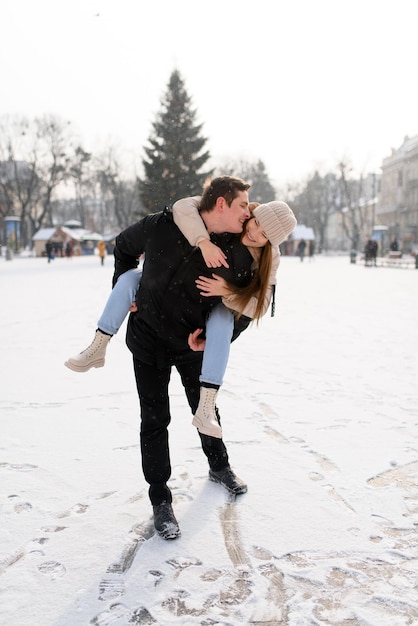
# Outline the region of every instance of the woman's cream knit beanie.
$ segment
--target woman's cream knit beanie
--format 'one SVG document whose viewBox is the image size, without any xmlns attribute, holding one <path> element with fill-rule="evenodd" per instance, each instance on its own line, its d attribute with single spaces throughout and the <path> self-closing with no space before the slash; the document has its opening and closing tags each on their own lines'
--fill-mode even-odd
<svg viewBox="0 0 418 626">
<path fill-rule="evenodd" d="M 266 235 L 272 245 L 278 245 L 285 241 L 297 225 L 297 221 L 292 210 L 285 202 L 279 201 L 271 201 L 271 202 L 259 205 L 252 213 L 257 219 Z"/>
</svg>

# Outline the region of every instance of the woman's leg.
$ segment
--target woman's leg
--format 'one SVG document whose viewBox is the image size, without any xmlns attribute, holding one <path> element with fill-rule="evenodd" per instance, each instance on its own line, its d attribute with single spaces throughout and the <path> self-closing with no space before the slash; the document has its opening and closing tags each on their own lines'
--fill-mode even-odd
<svg viewBox="0 0 418 626">
<path fill-rule="evenodd" d="M 98 323 L 98 327 L 95 333 L 94 339 L 90 345 L 80 353 L 69 358 L 63 365 L 74 371 L 82 373 L 87 371 L 92 368 L 99 368 L 104 366 L 107 347 L 112 336 L 117 333 L 129 311 L 129 308 L 136 297 L 136 292 L 142 276 L 142 271 L 138 269 L 128 271 L 121 275 L 112 290 Z"/>
<path fill-rule="evenodd" d="M 223 384 L 223 379 L 226 369 L 230 352 L 230 348 L 234 325 L 234 314 L 222 304 L 218 304 L 211 312 L 207 321 L 206 328 L 206 343 L 203 357 L 202 370 L 200 378 L 201 383 L 210 383 L 219 387 Z"/>
<path fill-rule="evenodd" d="M 230 345 L 233 333 L 234 323 L 234 314 L 222 304 L 218 304 L 211 312 L 206 325 L 206 341 L 200 378 L 201 386 L 199 404 L 193 419 L 192 424 L 197 427 L 200 433 L 206 435 L 217 438 L 222 438 L 222 431 L 220 426 L 216 404 L 216 396 L 219 388 L 222 384 L 225 371 L 227 366 L 230 350 Z"/>
<path fill-rule="evenodd" d="M 124 320 L 129 312 L 129 308 L 136 297 L 136 293 L 142 276 L 142 271 L 138 269 L 134 269 L 126 272 L 120 276 L 111 292 L 98 322 L 98 329 L 109 335 L 113 335 L 117 333 Z"/>
</svg>

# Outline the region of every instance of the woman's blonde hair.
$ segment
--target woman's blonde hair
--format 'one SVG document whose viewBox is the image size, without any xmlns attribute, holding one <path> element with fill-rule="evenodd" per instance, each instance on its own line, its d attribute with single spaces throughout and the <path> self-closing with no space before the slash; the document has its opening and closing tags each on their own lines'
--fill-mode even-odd
<svg viewBox="0 0 418 626">
<path fill-rule="evenodd" d="M 269 285 L 269 281 L 272 265 L 272 245 L 268 239 L 265 246 L 261 248 L 252 248 L 257 256 L 257 267 L 254 272 L 250 283 L 244 287 L 237 287 L 229 283 L 229 288 L 234 295 L 238 310 L 235 313 L 237 318 L 241 317 L 242 312 L 253 297 L 257 297 L 257 303 L 253 317 L 257 323 L 264 313 L 264 302 Z M 259 203 L 250 203 L 249 208 L 251 215 Z"/>
</svg>

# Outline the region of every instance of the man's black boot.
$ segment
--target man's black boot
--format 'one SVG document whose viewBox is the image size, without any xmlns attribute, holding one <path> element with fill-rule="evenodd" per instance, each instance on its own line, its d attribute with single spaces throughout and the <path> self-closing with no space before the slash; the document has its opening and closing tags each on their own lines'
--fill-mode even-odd
<svg viewBox="0 0 418 626">
<path fill-rule="evenodd" d="M 179 526 L 174 514 L 171 504 L 165 501 L 157 505 L 153 505 L 154 521 L 154 525 L 157 532 L 163 539 L 170 540 L 178 538 L 181 534 Z"/>
<path fill-rule="evenodd" d="M 238 494 L 242 494 L 247 492 L 247 485 L 239 478 L 235 474 L 229 466 L 219 471 L 209 470 L 209 479 L 222 485 L 231 493 L 236 495 Z"/>
</svg>

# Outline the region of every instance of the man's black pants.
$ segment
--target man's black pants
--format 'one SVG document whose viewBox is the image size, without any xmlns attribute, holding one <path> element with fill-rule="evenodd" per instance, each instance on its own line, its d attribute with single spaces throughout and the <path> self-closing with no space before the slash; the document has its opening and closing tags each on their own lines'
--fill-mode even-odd
<svg viewBox="0 0 418 626">
<path fill-rule="evenodd" d="M 141 414 L 140 438 L 141 444 L 142 466 L 145 479 L 150 484 L 149 493 L 151 503 L 155 505 L 165 501 L 172 502 L 172 496 L 167 484 L 171 474 L 171 469 L 168 436 L 168 426 L 171 420 L 168 390 L 171 373 L 171 366 L 160 368 L 154 365 L 146 365 L 134 357 L 134 369 L 140 404 Z M 175 363 L 175 366 L 180 375 L 192 413 L 194 414 L 199 403 L 200 389 L 199 379 L 202 361 L 200 357 L 188 362 Z M 202 447 L 211 469 L 218 471 L 229 465 L 227 450 L 222 440 L 199 433 Z"/>
</svg>

